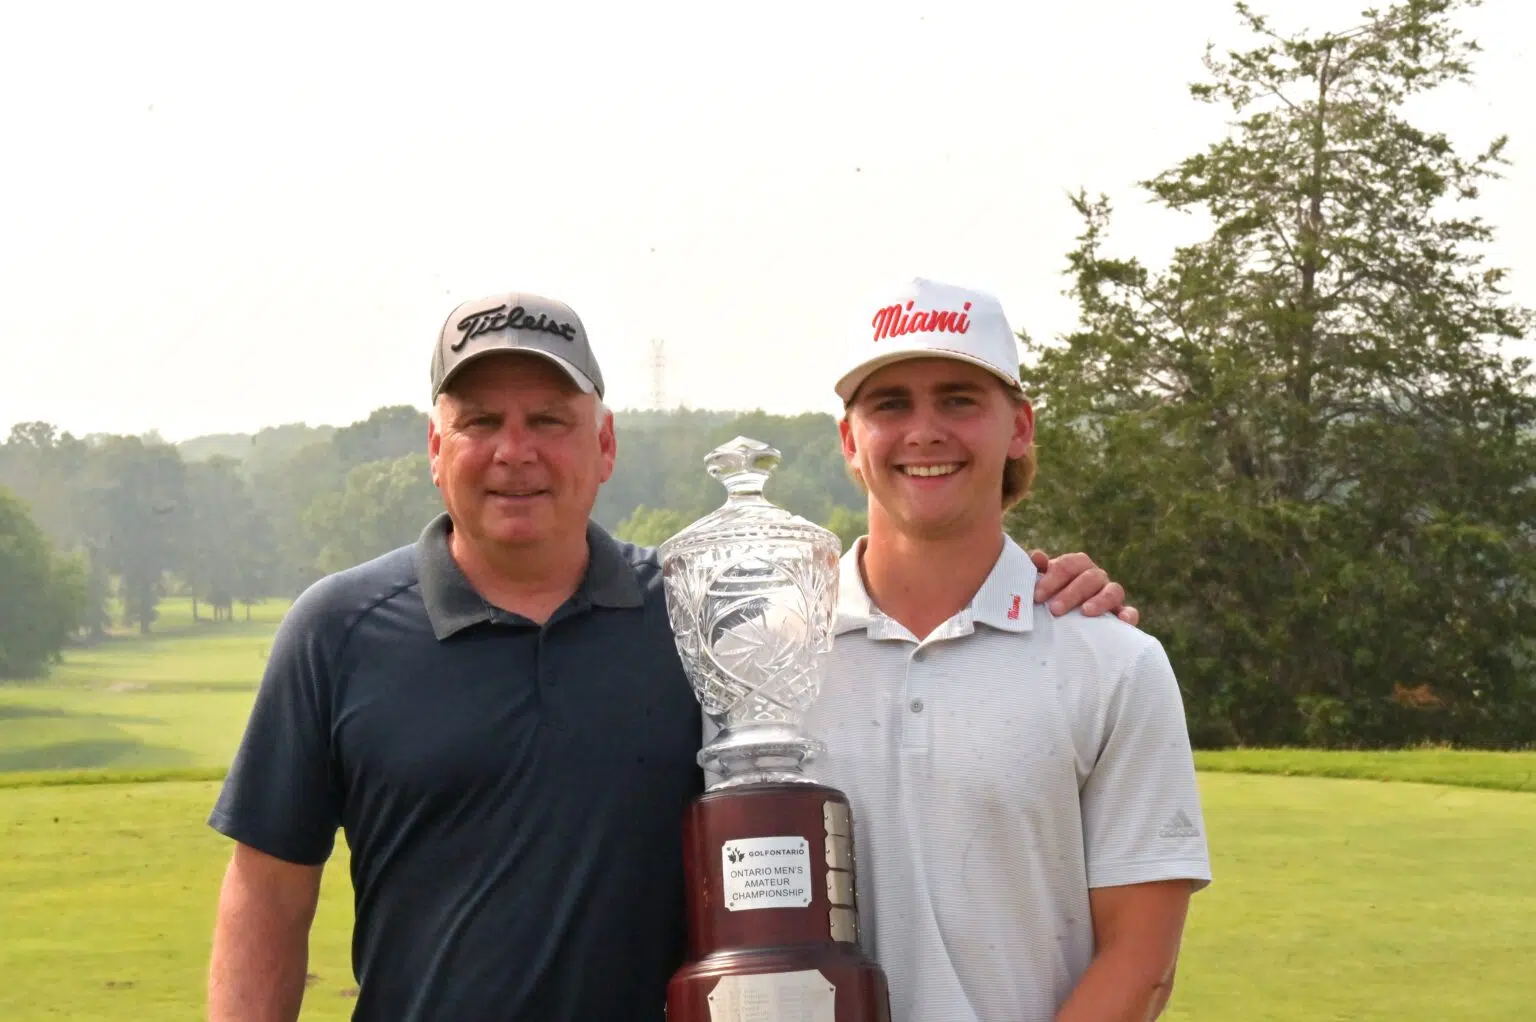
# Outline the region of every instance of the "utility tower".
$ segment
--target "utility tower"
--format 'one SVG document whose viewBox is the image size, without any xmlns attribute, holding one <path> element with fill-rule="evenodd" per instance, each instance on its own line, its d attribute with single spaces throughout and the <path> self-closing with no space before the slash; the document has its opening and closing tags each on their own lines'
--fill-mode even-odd
<svg viewBox="0 0 1536 1022">
<path fill-rule="evenodd" d="M 665 388 L 666 362 L 665 343 L 664 339 L 656 338 L 651 341 L 650 367 L 651 371 L 651 404 L 655 410 L 664 410 L 666 406 L 666 392 Z"/>
</svg>

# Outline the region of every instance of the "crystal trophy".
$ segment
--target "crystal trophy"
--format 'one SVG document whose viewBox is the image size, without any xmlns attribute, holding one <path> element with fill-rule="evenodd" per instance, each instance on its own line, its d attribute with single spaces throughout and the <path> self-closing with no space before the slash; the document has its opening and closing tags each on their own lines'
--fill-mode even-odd
<svg viewBox="0 0 1536 1022">
<path fill-rule="evenodd" d="M 764 487 L 781 453 L 756 440 L 739 437 L 709 452 L 705 467 L 726 488 L 725 504 L 668 539 L 660 548 L 667 610 L 684 671 L 716 732 L 697 759 L 713 780 L 691 806 L 684 824 L 690 959 L 673 977 L 667 994 L 670 1022 L 736 1022 L 760 1018 L 783 1022 L 890 1022 L 884 972 L 864 954 L 858 942 L 852 814 L 846 795 L 809 777 L 803 769 L 823 748 L 802 726 L 820 690 L 834 632 L 840 548 L 836 535 L 773 504 L 764 497 Z"/>
</svg>

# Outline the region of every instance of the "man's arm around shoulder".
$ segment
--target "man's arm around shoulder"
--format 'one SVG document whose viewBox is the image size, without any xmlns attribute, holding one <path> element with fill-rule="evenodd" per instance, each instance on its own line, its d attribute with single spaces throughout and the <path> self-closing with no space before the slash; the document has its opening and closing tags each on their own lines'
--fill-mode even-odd
<svg viewBox="0 0 1536 1022">
<path fill-rule="evenodd" d="M 237 842 L 220 891 L 213 940 L 208 987 L 208 1022 L 297 1022 L 307 975 L 309 932 L 316 908 L 323 866 L 300 865 L 276 858 Z"/>
</svg>

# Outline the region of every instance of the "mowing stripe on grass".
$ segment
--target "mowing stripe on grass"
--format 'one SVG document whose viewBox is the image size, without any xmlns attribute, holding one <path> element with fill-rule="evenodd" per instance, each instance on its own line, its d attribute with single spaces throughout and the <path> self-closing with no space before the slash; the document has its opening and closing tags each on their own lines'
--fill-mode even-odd
<svg viewBox="0 0 1536 1022">
<path fill-rule="evenodd" d="M 1359 752 L 1298 749 L 1245 749 L 1241 750 L 1202 750 L 1195 753 L 1197 767 L 1203 772 L 1253 774 L 1417 783 L 1536 794 L 1536 752 L 1490 752 L 1471 750 L 1431 749 Z M 60 786 L 146 783 L 166 781 L 221 781 L 228 771 L 222 767 L 193 767 L 189 768 L 78 770 L 0 772 L 0 789 Z"/>
<path fill-rule="evenodd" d="M 1201 771 L 1407 782 L 1529 793 L 1536 793 L 1536 751 L 1503 752 L 1433 748 L 1381 751 L 1340 751 L 1290 748 L 1274 749 L 1207 750 L 1196 752 L 1196 765 Z"/>
<path fill-rule="evenodd" d="M 0 773 L 0 789 L 150 783 L 173 781 L 221 781 L 227 773 L 227 768 L 166 768 L 139 770 L 89 770 L 35 771 Z"/>
</svg>

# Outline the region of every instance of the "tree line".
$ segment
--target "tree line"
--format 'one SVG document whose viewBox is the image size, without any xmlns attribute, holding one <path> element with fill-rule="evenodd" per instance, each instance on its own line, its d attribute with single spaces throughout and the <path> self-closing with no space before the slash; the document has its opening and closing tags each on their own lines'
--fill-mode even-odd
<svg viewBox="0 0 1536 1022">
<path fill-rule="evenodd" d="M 1175 663 L 1196 745 L 1392 746 L 1426 741 L 1506 748 L 1536 744 L 1536 381 L 1508 346 L 1530 336 L 1533 313 L 1510 298 L 1505 271 L 1483 261 L 1493 231 L 1472 206 L 1506 163 L 1504 137 L 1466 155 L 1443 133 L 1412 122 L 1404 111 L 1424 92 L 1470 82 L 1476 46 L 1454 24 L 1469 0 L 1402 0 L 1342 30 L 1285 34 L 1243 3 L 1236 6 L 1252 47 L 1208 56 L 1192 98 L 1227 109 L 1228 130 L 1212 144 L 1139 184 L 1151 201 L 1209 224 L 1201 239 L 1163 253 L 1116 253 L 1110 202 L 1082 191 L 1071 198 L 1083 226 L 1065 266 L 1080 323 L 1064 338 L 1022 338 L 1024 378 L 1035 403 L 1040 466 L 1034 493 L 1008 517 L 1012 535 L 1053 552 L 1084 549 L 1123 583 Z M 18 492 L 65 558 L 36 552 L 17 578 L 42 579 L 56 566 L 58 585 L 28 584 L 38 606 L 59 608 L 81 593 L 83 627 L 95 627 L 108 578 L 121 590 L 124 612 L 146 627 L 170 577 L 215 607 L 261 594 L 292 593 L 317 576 L 409 540 L 440 504 L 426 477 L 422 413 L 391 407 L 340 430 L 285 426 L 249 437 L 205 438 L 176 449 L 140 437 L 77 441 L 42 424 L 20 426 L 0 451 L 0 483 Z M 621 415 L 618 472 L 601 493 L 595 517 L 636 542 L 655 543 L 720 503 L 719 487 L 700 470 L 704 451 L 739 432 L 776 444 L 786 455 L 769 497 L 850 539 L 864 530 L 862 499 L 845 474 L 831 417 L 677 411 Z"/>
<path fill-rule="evenodd" d="M 443 507 L 427 465 L 427 414 L 411 406 L 389 406 L 343 428 L 282 425 L 247 435 L 208 436 L 172 445 L 153 435 L 77 437 L 45 421 L 16 424 L 0 447 L 0 538 L 27 555 L 0 568 L 6 583 L 0 602 L 13 624 L 0 630 L 33 636 L 24 653 L 19 642 L 0 637 L 0 648 L 19 651 L 0 663 L 0 678 L 35 675 L 68 637 L 99 638 L 110 625 L 108 607 L 116 607 L 119 624 L 150 633 L 162 599 L 173 594 L 191 598 L 193 613 L 218 620 L 267 597 L 292 597 L 317 579 L 411 542 Z M 739 434 L 772 439 L 786 456 L 771 485 L 774 498 L 801 514 L 849 533 L 861 527 L 860 496 L 843 470 L 834 421 L 827 415 L 784 416 L 678 410 L 616 414 L 621 450 L 614 476 L 602 489 L 593 517 L 622 537 L 651 546 L 721 503 L 725 490 L 704 472 L 703 457 L 710 448 Z"/>
</svg>

